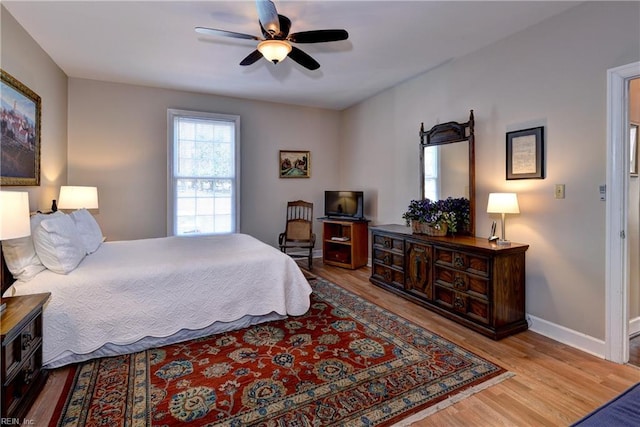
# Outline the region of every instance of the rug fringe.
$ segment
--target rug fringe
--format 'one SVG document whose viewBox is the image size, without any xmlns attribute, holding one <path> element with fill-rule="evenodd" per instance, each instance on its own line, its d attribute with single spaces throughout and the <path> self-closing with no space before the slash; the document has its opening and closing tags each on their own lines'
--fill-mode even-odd
<svg viewBox="0 0 640 427">
<path fill-rule="evenodd" d="M 488 388 L 516 375 L 511 372 L 506 372 L 489 380 L 456 394 L 438 403 L 408 417 L 392 425 L 391 427 L 406 427 L 452 405 L 465 399 L 470 396 Z"/>
</svg>

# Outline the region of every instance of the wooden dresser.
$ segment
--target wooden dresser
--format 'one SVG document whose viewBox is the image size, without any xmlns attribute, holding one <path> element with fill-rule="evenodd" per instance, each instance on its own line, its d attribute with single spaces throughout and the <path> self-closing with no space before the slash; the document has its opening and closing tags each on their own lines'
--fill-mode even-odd
<svg viewBox="0 0 640 427">
<path fill-rule="evenodd" d="M 42 369 L 42 332 L 43 322 L 42 318 L 43 306 L 50 297 L 50 293 L 45 293 L 5 298 L 1 300 L 7 304 L 6 309 L 2 312 L 0 325 L 2 346 L 1 351 L 1 369 L 0 373 L 1 387 L 1 418 L 6 419 L 22 419 L 37 396 L 47 379 L 47 371 Z"/>
<path fill-rule="evenodd" d="M 400 225 L 382 225 L 370 227 L 372 238 L 372 271 L 370 281 L 374 284 L 395 293 L 496 340 L 527 329 L 528 325 L 525 316 L 525 255 L 528 245 L 513 243 L 508 246 L 500 246 L 485 239 L 468 236 L 434 237 L 412 233 L 411 228 Z"/>
</svg>

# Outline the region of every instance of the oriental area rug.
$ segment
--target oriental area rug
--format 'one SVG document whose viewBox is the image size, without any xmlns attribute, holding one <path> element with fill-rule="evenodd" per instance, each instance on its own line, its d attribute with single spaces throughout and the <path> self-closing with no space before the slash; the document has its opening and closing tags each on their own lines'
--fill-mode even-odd
<svg viewBox="0 0 640 427">
<path fill-rule="evenodd" d="M 90 361 L 77 365 L 51 422 L 55 426 L 294 426 L 389 426 L 400 421 L 423 416 L 510 376 L 504 369 L 452 343 L 321 278 L 312 281 L 311 309 L 305 315 L 262 324 L 240 330 L 133 354 Z"/>
</svg>

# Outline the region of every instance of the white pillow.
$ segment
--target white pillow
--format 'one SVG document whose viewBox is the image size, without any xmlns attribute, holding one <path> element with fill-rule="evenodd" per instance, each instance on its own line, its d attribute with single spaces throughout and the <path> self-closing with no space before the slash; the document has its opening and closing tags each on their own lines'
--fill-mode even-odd
<svg viewBox="0 0 640 427">
<path fill-rule="evenodd" d="M 6 240 L 2 242 L 3 253 L 8 269 L 16 280 L 25 281 L 31 280 L 38 273 L 46 269 L 37 255 L 33 242 L 32 236 L 26 236 L 21 238 Z M 63 214 L 62 212 L 49 215 L 37 213 L 30 218 L 30 223 L 31 233 L 33 234 L 35 229 L 43 219 Z"/>
<path fill-rule="evenodd" d="M 96 251 L 103 241 L 103 236 L 100 228 L 94 217 L 85 209 L 80 209 L 71 213 L 70 215 L 74 222 L 79 232 L 80 238 L 81 238 L 86 250 L 86 254 L 90 254 Z"/>
<path fill-rule="evenodd" d="M 67 274 L 77 267 L 84 257 L 86 253 L 85 249 L 76 227 L 70 216 L 65 214 L 42 220 L 33 232 L 33 241 L 36 252 L 42 262 L 47 269 L 60 274 Z"/>
</svg>

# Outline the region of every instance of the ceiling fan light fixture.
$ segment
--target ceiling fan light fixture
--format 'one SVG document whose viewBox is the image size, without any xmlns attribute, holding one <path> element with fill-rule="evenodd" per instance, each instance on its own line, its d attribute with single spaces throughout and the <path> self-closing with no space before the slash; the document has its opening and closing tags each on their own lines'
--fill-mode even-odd
<svg viewBox="0 0 640 427">
<path fill-rule="evenodd" d="M 287 41 L 281 40 L 266 40 L 259 43 L 257 48 L 264 57 L 275 64 L 285 59 L 292 49 L 291 45 Z"/>
</svg>

